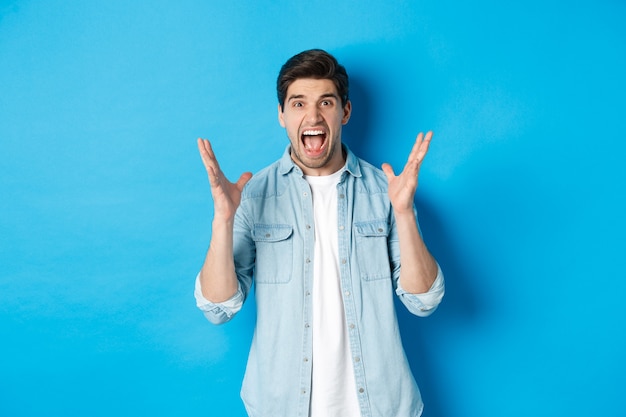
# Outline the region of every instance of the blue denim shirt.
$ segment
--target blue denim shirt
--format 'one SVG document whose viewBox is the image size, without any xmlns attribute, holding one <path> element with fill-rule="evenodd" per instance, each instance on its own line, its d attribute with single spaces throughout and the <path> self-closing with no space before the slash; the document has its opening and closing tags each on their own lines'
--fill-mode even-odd
<svg viewBox="0 0 626 417">
<path fill-rule="evenodd" d="M 254 280 L 257 311 L 257 321 L 241 393 L 248 414 L 252 417 L 307 417 L 309 412 L 312 360 L 312 337 L 311 332 L 314 241 L 313 207 L 310 189 L 301 170 L 292 160 L 287 146 L 283 157 L 254 176 L 245 187 L 234 225 L 234 256 L 239 285 L 238 293 L 225 303 L 214 304 L 203 298 L 196 282 L 196 301 L 211 323 L 222 323 L 231 319 L 248 295 Z M 402 346 L 393 299 L 394 291 L 411 313 L 425 317 L 433 312 L 443 297 L 444 283 L 441 269 L 430 291 L 424 294 L 409 294 L 399 286 L 400 256 L 396 225 L 387 192 L 387 181 L 382 171 L 355 156 L 348 148 L 344 147 L 347 157 L 345 168 L 337 187 L 340 278 L 358 396 L 362 417 L 420 416 L 423 406 L 419 390 L 412 375 Z"/>
</svg>

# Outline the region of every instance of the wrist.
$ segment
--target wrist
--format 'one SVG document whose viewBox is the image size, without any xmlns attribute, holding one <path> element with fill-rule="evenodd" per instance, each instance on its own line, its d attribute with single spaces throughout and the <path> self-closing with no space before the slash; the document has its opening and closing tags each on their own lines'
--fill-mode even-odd
<svg viewBox="0 0 626 417">
<path fill-rule="evenodd" d="M 416 221 L 415 210 L 414 212 L 413 207 L 410 208 L 401 210 L 396 210 L 395 207 L 393 211 L 396 222 L 401 222 L 405 221 L 414 222 Z"/>
<path fill-rule="evenodd" d="M 214 217 L 212 223 L 212 229 L 214 233 L 221 230 L 226 231 L 232 231 L 233 229 L 234 223 L 234 219 L 232 218 L 228 218 L 226 219 L 222 218 Z"/>
</svg>

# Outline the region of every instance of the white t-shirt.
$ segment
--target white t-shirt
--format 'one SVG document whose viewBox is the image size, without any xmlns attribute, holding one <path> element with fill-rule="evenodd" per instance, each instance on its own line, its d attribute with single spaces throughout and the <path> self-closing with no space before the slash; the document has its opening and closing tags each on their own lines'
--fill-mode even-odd
<svg viewBox="0 0 626 417">
<path fill-rule="evenodd" d="M 343 170 L 328 176 L 305 176 L 312 190 L 315 227 L 315 242 L 313 276 L 313 312 L 312 335 L 313 354 L 312 363 L 312 380 L 310 417 L 347 417 L 360 416 L 360 411 L 352 362 L 340 282 L 337 226 L 337 186 L 343 171 Z"/>
</svg>

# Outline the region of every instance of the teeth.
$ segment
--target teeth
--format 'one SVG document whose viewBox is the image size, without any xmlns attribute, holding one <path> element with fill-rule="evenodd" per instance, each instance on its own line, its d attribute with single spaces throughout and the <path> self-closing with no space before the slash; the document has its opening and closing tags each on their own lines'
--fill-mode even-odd
<svg viewBox="0 0 626 417">
<path fill-rule="evenodd" d="M 303 135 L 308 135 L 312 136 L 325 134 L 324 133 L 324 131 L 322 130 L 307 130 L 303 132 Z"/>
</svg>

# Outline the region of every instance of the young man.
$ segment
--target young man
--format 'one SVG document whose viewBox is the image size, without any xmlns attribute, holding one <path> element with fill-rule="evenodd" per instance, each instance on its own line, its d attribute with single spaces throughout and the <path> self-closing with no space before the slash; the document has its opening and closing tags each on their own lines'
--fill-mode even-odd
<svg viewBox="0 0 626 417">
<path fill-rule="evenodd" d="M 420 234 L 413 204 L 420 165 L 427 151 L 432 133 L 418 135 L 403 172 L 396 176 L 389 164 L 383 164 L 382 171 L 355 156 L 342 142 L 342 126 L 348 122 L 351 112 L 346 71 L 331 55 L 321 50 L 308 50 L 290 58 L 281 69 L 277 82 L 279 122 L 286 130 L 290 142 L 281 159 L 254 175 L 245 173 L 233 184 L 222 173 L 209 141 L 198 139 L 199 151 L 208 174 L 214 203 L 213 229 L 209 250 L 195 284 L 197 304 L 213 324 L 227 322 L 241 307 L 255 281 L 257 322 L 241 394 L 250 417 L 363 417 L 420 416 L 423 407 L 420 394 L 411 372 L 401 343 L 392 295 L 394 291 L 413 314 L 425 317 L 434 311 L 444 295 L 444 281 L 440 268 L 427 249 Z"/>
</svg>

